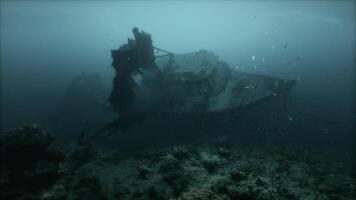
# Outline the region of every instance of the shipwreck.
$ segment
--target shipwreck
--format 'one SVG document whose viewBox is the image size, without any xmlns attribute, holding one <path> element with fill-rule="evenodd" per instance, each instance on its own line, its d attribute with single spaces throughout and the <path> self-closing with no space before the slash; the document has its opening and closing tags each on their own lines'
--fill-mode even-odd
<svg viewBox="0 0 356 200">
<path fill-rule="evenodd" d="M 290 94 L 296 84 L 296 80 L 288 80 L 267 76 L 242 73 L 232 68 L 225 62 L 220 60 L 216 54 L 203 50 L 185 54 L 175 54 L 153 46 L 151 35 L 134 27 L 133 32 L 135 37 L 117 49 L 111 50 L 113 61 L 112 65 L 115 69 L 116 75 L 113 80 L 113 86 L 109 101 L 113 110 L 118 114 L 118 119 L 100 131 L 110 133 L 119 130 L 126 130 L 133 126 L 137 129 L 149 130 L 154 127 L 165 134 L 179 130 L 181 132 L 221 131 L 228 132 L 236 132 L 236 128 L 252 126 L 257 127 L 257 122 L 261 119 L 276 119 L 285 113 Z"/>
</svg>

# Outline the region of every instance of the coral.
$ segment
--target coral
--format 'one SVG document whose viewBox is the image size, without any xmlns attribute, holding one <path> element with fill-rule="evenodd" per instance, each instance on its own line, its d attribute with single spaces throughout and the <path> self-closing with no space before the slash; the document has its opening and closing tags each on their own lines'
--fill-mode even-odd
<svg viewBox="0 0 356 200">
<path fill-rule="evenodd" d="M 228 187 L 228 193 L 231 199 L 237 199 L 250 200 L 254 200 L 256 199 L 254 194 L 251 192 L 250 192 L 249 188 L 245 187 L 241 187 L 232 186 Z"/>
<path fill-rule="evenodd" d="M 207 189 L 191 189 L 191 190 L 182 194 L 182 196 L 177 200 L 222 200 L 227 199 L 222 197 Z"/>
<path fill-rule="evenodd" d="M 177 171 L 181 169 L 182 167 L 180 161 L 175 158 L 175 157 L 170 154 L 168 154 L 161 160 L 160 165 L 160 171 L 163 172 L 168 172 Z"/>
<path fill-rule="evenodd" d="M 189 158 L 190 154 L 190 153 L 187 147 L 183 146 L 173 146 L 171 150 L 168 152 L 172 155 L 173 155 L 176 159 L 181 160 Z"/>
<path fill-rule="evenodd" d="M 65 159 L 65 153 L 50 144 L 54 141 L 54 136 L 47 131 L 34 124 L 25 124 L 18 128 L 0 134 L 0 170 L 0 189 L 0 196 L 2 199 L 17 198 L 24 195 L 24 198 L 31 198 L 27 196 L 27 191 L 36 191 L 42 188 L 51 185 L 63 175 L 59 171 L 59 164 Z"/>
<path fill-rule="evenodd" d="M 118 179 L 114 179 L 113 184 L 113 197 L 116 199 L 123 199 L 128 196 L 130 195 L 130 190 L 126 187 L 124 183 L 123 183 Z"/>
<path fill-rule="evenodd" d="M 60 184 L 58 184 L 54 186 L 49 190 L 41 194 L 38 198 L 38 199 L 43 200 L 62 200 L 67 198 L 66 190 L 64 186 Z"/>
<path fill-rule="evenodd" d="M 34 124 L 25 124 L 20 127 L 1 134 L 0 135 L 0 154 L 1 152 L 0 162 L 3 164 L 9 165 L 16 168 L 19 167 L 26 167 L 33 162 L 42 158 L 48 148 L 55 138 L 53 135 Z"/>
<path fill-rule="evenodd" d="M 201 155 L 201 162 L 202 164 L 209 173 L 211 173 L 215 172 L 218 167 L 219 166 L 221 162 L 220 158 L 216 155 L 211 155 L 205 152 L 202 152 Z"/>
<path fill-rule="evenodd" d="M 74 161 L 75 161 L 77 165 L 80 165 L 85 163 L 91 160 L 93 160 L 98 153 L 98 150 L 92 145 L 86 145 L 82 146 L 76 146 L 74 150 L 73 151 L 69 153 L 69 158 Z"/>
<path fill-rule="evenodd" d="M 231 152 L 228 150 L 222 147 L 219 147 L 218 152 L 219 157 L 225 159 L 229 160 L 230 158 L 231 160 Z"/>
<path fill-rule="evenodd" d="M 144 149 L 141 153 L 140 157 L 151 161 L 153 162 L 157 162 L 161 160 L 166 154 L 167 153 L 161 150 L 162 149 L 152 148 L 146 148 L 148 149 Z"/>
<path fill-rule="evenodd" d="M 139 178 L 145 179 L 147 178 L 148 174 L 152 173 L 152 169 L 145 165 L 141 165 L 137 167 L 138 175 Z"/>
<path fill-rule="evenodd" d="M 230 174 L 230 178 L 235 181 L 238 181 L 245 180 L 247 177 L 246 173 L 237 169 L 238 168 L 232 168 L 229 173 Z"/>
<path fill-rule="evenodd" d="M 187 188 L 189 180 L 190 180 L 190 175 L 181 171 L 177 171 L 175 172 L 171 172 L 164 175 L 163 176 L 162 178 L 165 183 L 170 186 L 170 188 L 174 191 L 172 192 L 176 195 L 180 193 L 185 189 Z"/>
<path fill-rule="evenodd" d="M 50 144 L 51 138 L 40 128 L 33 126 L 29 128 L 20 128 L 13 132 L 0 135 L 2 144 L 6 143 L 4 138 L 8 138 L 11 144 L 15 143 L 15 135 L 22 136 L 18 138 L 30 138 L 30 134 L 24 137 L 30 130 L 34 133 L 36 139 L 26 144 L 34 143 L 41 144 L 43 152 L 32 156 L 22 168 L 9 168 L 13 163 L 0 163 L 0 199 L 33 199 L 40 200 L 87 199 L 158 200 L 168 199 L 181 200 L 230 200 L 234 199 L 255 200 L 275 200 L 318 199 L 330 200 L 334 199 L 349 200 L 353 199 L 353 193 L 356 189 L 354 181 L 351 177 L 341 173 L 339 166 L 333 162 L 327 162 L 320 158 L 313 160 L 313 156 L 286 152 L 275 148 L 273 150 L 256 146 L 252 148 L 244 148 L 237 146 L 229 146 L 229 150 L 223 149 L 217 151 L 216 147 L 210 146 L 179 146 L 167 148 L 145 150 L 138 156 L 123 157 L 111 152 L 105 153 L 100 151 L 93 146 L 79 146 L 65 155 L 64 153 Z M 7 150 L 15 147 L 11 145 L 1 147 L 4 152 L 13 153 Z M 0 158 L 4 161 L 11 161 L 8 159 Z M 28 148 L 33 145 L 23 145 Z"/>
<path fill-rule="evenodd" d="M 151 187 L 147 190 L 148 198 L 148 199 L 153 200 L 163 200 L 167 198 L 164 196 L 162 191 L 160 191 L 157 187 L 153 186 Z"/>
<path fill-rule="evenodd" d="M 232 183 L 228 178 L 224 177 L 221 177 L 220 176 L 213 178 L 213 179 L 211 183 L 211 187 L 210 185 L 211 190 L 218 194 L 226 194 L 228 190 L 228 186 L 232 184 Z"/>
<path fill-rule="evenodd" d="M 82 175 L 76 180 L 75 184 L 72 189 L 82 191 L 84 192 L 82 194 L 89 192 L 89 194 L 97 196 L 100 199 L 107 199 L 107 197 L 105 189 L 102 184 L 99 178 L 94 175 L 90 174 L 85 174 L 87 175 Z"/>
</svg>

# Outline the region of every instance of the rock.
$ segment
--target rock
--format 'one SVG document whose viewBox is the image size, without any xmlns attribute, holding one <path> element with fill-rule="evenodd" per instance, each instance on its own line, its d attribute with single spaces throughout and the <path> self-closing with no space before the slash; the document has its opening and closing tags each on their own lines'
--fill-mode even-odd
<svg viewBox="0 0 356 200">
<path fill-rule="evenodd" d="M 148 174 L 152 173 L 152 169 L 145 165 L 140 165 L 140 167 L 139 165 L 137 169 L 138 173 L 138 177 L 144 179 L 146 179 L 148 175 Z"/>
<path fill-rule="evenodd" d="M 312 169 L 316 166 L 314 162 L 306 163 L 301 154 L 299 159 L 278 159 L 285 151 L 276 149 L 267 152 L 265 147 L 253 146 L 248 149 L 233 145 L 229 146 L 229 152 L 231 160 L 227 161 L 218 154 L 215 146 L 180 146 L 176 148 L 163 148 L 159 150 L 152 150 L 146 151 L 146 158 L 142 159 L 142 155 L 126 157 L 117 156 L 118 153 L 102 152 L 90 146 L 81 146 L 67 155 L 65 160 L 59 150 L 49 145 L 42 154 L 21 171 L 17 169 L 13 172 L 1 162 L 0 167 L 0 199 L 36 199 L 40 200 L 85 199 L 120 199 L 124 200 L 137 199 L 146 199 L 159 200 L 163 199 L 188 200 L 229 200 L 234 199 L 267 200 L 278 199 L 283 200 L 292 199 L 323 199 L 327 200 L 338 199 L 351 200 L 356 187 L 352 178 L 342 173 L 336 173 L 338 166 L 334 164 L 330 164 L 322 159 L 318 160 L 319 167 L 328 168 L 331 173 L 317 173 Z M 81 163 L 74 168 L 67 168 L 58 174 L 58 166 L 65 166 L 76 162 Z M 280 168 L 275 160 L 286 162 L 286 168 Z M 242 155 L 238 160 L 234 160 L 238 155 Z M 81 154 L 85 159 L 81 159 Z M 151 155 L 155 159 L 150 159 Z"/>
<path fill-rule="evenodd" d="M 141 158 L 149 160 L 153 162 L 159 162 L 162 158 L 163 157 L 167 154 L 166 153 L 165 151 L 154 148 L 148 148 L 144 150 L 141 153 Z"/>
<path fill-rule="evenodd" d="M 238 199 L 249 200 L 253 200 L 257 199 L 251 191 L 246 187 L 241 187 L 232 186 L 228 187 L 228 193 L 230 197 L 230 199 Z"/>
<path fill-rule="evenodd" d="M 266 187 L 268 184 L 268 182 L 265 178 L 261 177 L 257 177 L 255 181 L 255 184 L 258 186 L 262 187 Z"/>
<path fill-rule="evenodd" d="M 42 158 L 47 151 L 51 143 L 54 141 L 55 137 L 47 131 L 44 130 L 35 124 L 25 124 L 20 127 L 1 134 L 0 135 L 0 163 L 2 164 L 9 165 L 16 168 L 20 167 L 21 168 L 26 167 L 33 162 Z"/>
<path fill-rule="evenodd" d="M 202 152 L 201 157 L 201 162 L 205 169 L 210 173 L 211 173 L 215 172 L 218 167 L 221 163 L 221 162 L 220 158 L 216 155 L 211 155 L 205 152 Z"/>
<path fill-rule="evenodd" d="M 247 177 L 246 173 L 241 171 L 236 168 L 232 168 L 230 171 L 230 176 L 232 180 L 237 181 L 241 181 L 246 179 Z"/>
<path fill-rule="evenodd" d="M 218 152 L 219 157 L 224 158 L 222 159 L 227 159 L 227 160 L 231 158 L 231 154 L 230 151 L 222 147 L 219 147 Z"/>
<path fill-rule="evenodd" d="M 39 196 L 39 199 L 44 200 L 59 200 L 66 199 L 67 196 L 66 193 L 65 187 L 62 185 L 55 185 L 55 186 L 51 188 L 51 190 L 45 192 Z"/>
<path fill-rule="evenodd" d="M 177 200 L 221 200 L 226 199 L 222 197 L 207 189 L 193 189 L 189 191 L 182 194 L 182 196 Z"/>
<path fill-rule="evenodd" d="M 163 200 L 167 198 L 162 194 L 162 192 L 156 187 L 153 186 L 149 188 L 147 192 L 148 194 L 148 199 L 153 200 Z"/>
<path fill-rule="evenodd" d="M 180 160 L 187 159 L 189 156 L 189 151 L 186 147 L 182 146 L 175 146 L 168 152 L 171 154 L 177 159 Z"/>
<path fill-rule="evenodd" d="M 168 172 L 177 171 L 182 169 L 182 167 L 180 163 L 180 161 L 175 158 L 170 154 L 167 154 L 162 160 L 160 163 L 160 169 L 159 167 L 160 172 L 164 172 L 162 173 Z"/>
<path fill-rule="evenodd" d="M 212 191 L 216 192 L 214 193 L 222 194 L 227 193 L 228 189 L 228 186 L 232 184 L 229 179 L 228 179 L 225 177 L 220 177 L 218 176 L 217 178 L 213 179 L 213 180 L 210 187 Z"/>
<path fill-rule="evenodd" d="M 64 152 L 51 145 L 55 137 L 47 131 L 34 124 L 25 124 L 18 128 L 0 134 L 0 149 L 1 153 L 0 162 L 0 189 L 1 187 L 0 194 L 1 199 L 20 198 L 30 198 L 31 192 L 34 192 L 53 183 L 59 179 L 62 175 L 59 170 L 59 165 L 65 158 Z"/>
<path fill-rule="evenodd" d="M 186 189 L 190 180 L 190 175 L 182 171 L 173 171 L 175 172 L 170 172 L 165 174 L 162 176 L 162 180 L 168 185 L 170 186 L 170 187 L 173 191 L 174 195 L 178 195 L 179 194 L 185 189 Z"/>
<path fill-rule="evenodd" d="M 74 150 L 69 154 L 69 158 L 74 161 L 78 163 L 79 164 L 84 164 L 84 163 L 89 161 L 93 159 L 94 157 L 98 155 L 98 151 L 96 147 L 92 145 L 86 145 L 84 146 L 76 146 Z"/>
</svg>

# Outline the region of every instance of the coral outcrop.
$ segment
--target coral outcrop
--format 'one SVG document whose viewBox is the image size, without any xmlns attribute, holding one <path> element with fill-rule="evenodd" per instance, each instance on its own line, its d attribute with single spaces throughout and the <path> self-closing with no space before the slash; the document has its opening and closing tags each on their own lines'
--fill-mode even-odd
<svg viewBox="0 0 356 200">
<path fill-rule="evenodd" d="M 75 199 L 130 200 L 134 199 L 141 200 L 147 199 L 158 200 L 172 199 L 179 200 L 218 200 L 241 199 L 254 200 L 331 199 L 351 200 L 356 189 L 354 179 L 343 172 L 337 163 L 325 160 L 313 154 L 266 146 L 253 146 L 231 145 L 227 147 L 207 145 L 160 147 L 143 149 L 141 153 L 133 155 L 123 154 L 117 151 L 103 153 L 92 145 L 78 146 L 65 154 L 52 145 L 53 137 L 49 133 L 34 125 L 26 125 L 0 135 L 1 152 L 0 195 L 1 199 L 23 199 L 46 200 Z M 16 160 L 22 164 L 14 168 L 9 166 L 16 166 Z M 27 153 L 21 152 L 18 148 L 26 149 Z"/>
<path fill-rule="evenodd" d="M 0 134 L 0 186 L 0 195 L 1 199 L 17 199 L 18 196 L 23 196 L 24 199 L 29 199 L 35 191 L 48 187 L 59 179 L 62 174 L 59 169 L 59 165 L 65 158 L 65 153 L 58 148 L 52 145 L 55 138 L 53 135 L 34 124 L 25 124 L 18 128 Z"/>
</svg>

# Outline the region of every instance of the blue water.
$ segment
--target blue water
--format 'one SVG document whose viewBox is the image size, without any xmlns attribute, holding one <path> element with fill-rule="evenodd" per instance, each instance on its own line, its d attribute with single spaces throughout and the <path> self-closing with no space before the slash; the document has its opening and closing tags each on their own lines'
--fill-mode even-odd
<svg viewBox="0 0 356 200">
<path fill-rule="evenodd" d="M 288 1 L 260 1 L 256 2 L 234 1 L 173 1 L 167 2 L 157 1 L 89 2 L 61 1 L 57 2 L 29 1 L 1 1 L 1 36 L 1 130 L 8 130 L 26 122 L 37 123 L 52 130 L 63 143 L 75 140 L 89 117 L 98 123 L 87 125 L 93 129 L 111 120 L 112 116 L 99 116 L 84 107 L 82 118 L 68 120 L 63 127 L 53 126 L 53 116 L 61 109 L 63 97 L 73 77 L 83 73 L 88 74 L 96 73 L 101 77 L 103 87 L 98 102 L 105 103 L 111 89 L 114 71 L 111 67 L 110 50 L 117 48 L 131 36 L 131 28 L 136 26 L 151 34 L 155 46 L 177 53 L 187 53 L 203 49 L 215 52 L 220 58 L 239 71 L 297 80 L 298 84 L 295 91 L 288 124 L 273 124 L 274 130 L 278 130 L 278 126 L 283 126 L 284 133 L 282 139 L 278 139 L 279 143 L 291 144 L 319 151 L 350 164 L 354 156 L 355 111 L 354 107 L 355 95 L 354 81 L 355 51 L 355 3 L 351 1 Z M 130 144 L 141 143 L 144 137 L 132 135 Z M 120 143 L 123 138 L 118 137 L 116 142 Z M 110 140 L 110 144 L 115 144 L 115 140 Z"/>
</svg>

